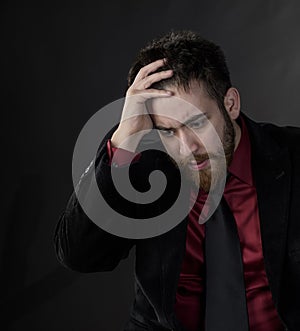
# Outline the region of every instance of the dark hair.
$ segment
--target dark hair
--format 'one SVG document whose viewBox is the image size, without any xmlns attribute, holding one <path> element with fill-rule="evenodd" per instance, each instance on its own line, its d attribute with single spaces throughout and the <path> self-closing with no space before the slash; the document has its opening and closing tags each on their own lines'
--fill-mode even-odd
<svg viewBox="0 0 300 331">
<path fill-rule="evenodd" d="M 185 90 L 189 89 L 191 81 L 195 80 L 203 84 L 209 96 L 216 100 L 219 106 L 223 106 L 224 97 L 227 91 L 231 86 L 230 74 L 226 62 L 224 54 L 220 47 L 212 42 L 205 39 L 195 32 L 189 31 L 172 31 L 159 38 L 153 40 L 140 50 L 128 74 L 128 86 L 132 84 L 139 70 L 144 66 L 156 60 L 163 58 L 167 59 L 166 64 L 157 71 L 173 69 L 173 77 L 161 81 L 152 85 L 152 87 L 160 89 L 168 85 L 173 85 L 181 87 Z"/>
</svg>

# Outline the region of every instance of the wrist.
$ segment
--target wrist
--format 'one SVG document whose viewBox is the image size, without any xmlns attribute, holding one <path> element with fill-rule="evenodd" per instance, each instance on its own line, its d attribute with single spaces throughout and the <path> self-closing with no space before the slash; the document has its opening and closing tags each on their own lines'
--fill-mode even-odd
<svg viewBox="0 0 300 331">
<path fill-rule="evenodd" d="M 142 138 L 145 134 L 147 132 L 141 131 L 135 132 L 129 133 L 131 132 L 119 132 L 117 129 L 111 138 L 111 146 L 115 148 L 121 148 L 128 151 L 133 152 L 135 152 Z"/>
</svg>

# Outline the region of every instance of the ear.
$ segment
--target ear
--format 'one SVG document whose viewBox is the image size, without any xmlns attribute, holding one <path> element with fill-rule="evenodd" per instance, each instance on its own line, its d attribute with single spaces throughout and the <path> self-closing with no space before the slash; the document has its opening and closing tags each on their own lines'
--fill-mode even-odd
<svg viewBox="0 0 300 331">
<path fill-rule="evenodd" d="M 240 111 L 240 97 L 239 93 L 237 89 L 233 87 L 232 87 L 228 89 L 224 98 L 224 105 L 227 112 L 231 119 L 234 120 L 238 118 Z"/>
</svg>

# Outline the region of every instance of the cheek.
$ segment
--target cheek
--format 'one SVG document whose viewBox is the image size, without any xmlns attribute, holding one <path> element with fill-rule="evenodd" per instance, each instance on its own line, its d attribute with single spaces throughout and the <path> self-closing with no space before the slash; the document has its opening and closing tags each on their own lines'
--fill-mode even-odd
<svg viewBox="0 0 300 331">
<path fill-rule="evenodd" d="M 178 156 L 179 147 L 178 142 L 176 139 L 167 139 L 163 137 L 161 137 L 161 140 L 168 154 L 175 158 L 176 154 Z"/>
<path fill-rule="evenodd" d="M 222 146 L 221 141 L 222 143 L 222 129 L 220 128 L 215 128 L 214 126 L 210 125 L 206 128 L 206 129 L 197 134 L 198 138 L 201 143 L 205 148 L 207 152 L 211 152 L 216 151 Z"/>
</svg>

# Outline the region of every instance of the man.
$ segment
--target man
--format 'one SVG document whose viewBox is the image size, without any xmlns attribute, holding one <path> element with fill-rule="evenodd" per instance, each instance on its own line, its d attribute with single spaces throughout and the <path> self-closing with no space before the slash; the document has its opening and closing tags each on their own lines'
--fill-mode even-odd
<svg viewBox="0 0 300 331">
<path fill-rule="evenodd" d="M 300 330 L 300 223 L 298 219 L 298 203 L 300 192 L 300 149 L 298 145 L 300 130 L 295 128 L 280 128 L 271 124 L 257 124 L 240 111 L 240 98 L 237 89 L 232 87 L 229 74 L 223 53 L 219 47 L 190 31 L 170 33 L 149 43 L 139 54 L 129 73 L 129 84 L 120 124 L 110 132 L 101 144 L 94 164 L 98 187 L 105 198 L 122 215 L 135 215 L 139 219 L 162 212 L 160 208 L 170 205 L 169 197 L 165 197 L 157 204 L 153 203 L 150 208 L 130 208 L 114 188 L 111 176 L 111 168 L 116 168 L 121 173 L 128 165 L 126 160 L 129 154 L 136 152 L 143 139 L 153 128 L 157 129 L 168 156 L 157 152 L 137 153 L 131 167 L 132 180 L 141 190 L 145 190 L 145 180 L 141 176 L 158 168 L 165 172 L 171 184 L 170 196 L 178 183 L 178 169 L 182 169 L 194 187 L 200 187 L 199 193 L 193 188 L 185 200 L 193 202 L 193 207 L 184 219 L 168 232 L 152 238 L 137 240 L 118 237 L 99 228 L 85 215 L 78 201 L 78 196 L 88 197 L 95 188 L 90 169 L 86 172 L 61 217 L 56 230 L 55 239 L 56 252 L 60 261 L 70 268 L 83 272 L 111 270 L 136 246 L 136 264 L 135 268 L 136 294 L 130 320 L 124 330 L 160 330 L 213 331 L 224 330 L 237 331 L 244 330 L 259 331 Z M 204 208 L 208 192 L 213 191 L 228 172 L 222 200 L 228 213 L 223 213 L 223 224 L 234 223 L 228 233 L 238 233 L 228 241 L 239 240 L 233 251 L 229 251 L 223 242 L 225 230 L 219 233 L 221 239 L 211 244 L 215 230 L 210 226 L 221 222 L 219 216 L 214 216 L 204 224 L 199 224 L 199 216 Z M 222 156 L 217 146 L 216 133 L 224 148 L 226 171 L 222 171 Z M 240 256 L 240 267 L 234 269 L 237 263 L 232 256 Z M 103 215 L 103 219 L 109 219 L 110 215 Z M 228 251 L 230 256 L 220 255 Z M 225 295 L 227 286 L 231 291 Z M 134 134 L 135 139 L 126 139 Z M 90 201 L 91 205 L 98 203 Z"/>
</svg>

